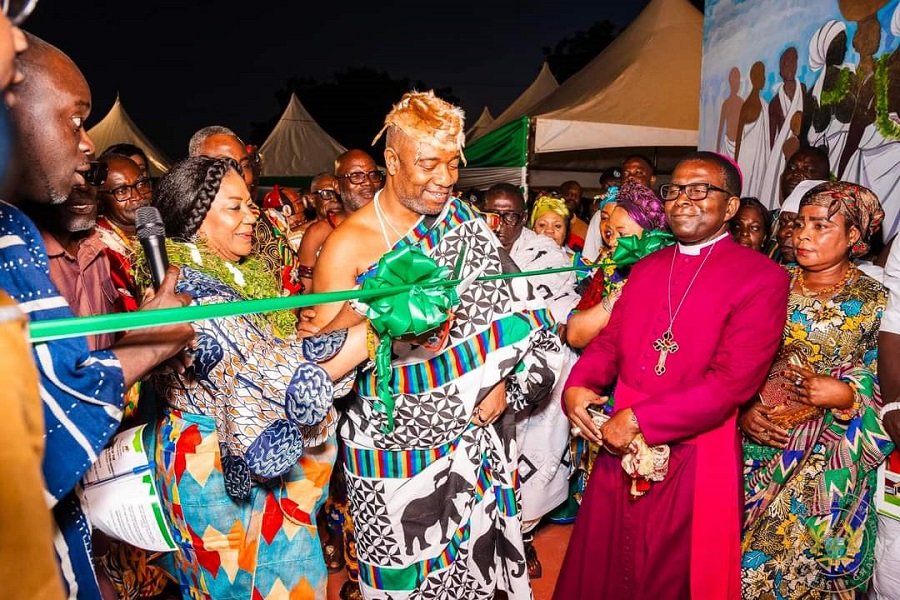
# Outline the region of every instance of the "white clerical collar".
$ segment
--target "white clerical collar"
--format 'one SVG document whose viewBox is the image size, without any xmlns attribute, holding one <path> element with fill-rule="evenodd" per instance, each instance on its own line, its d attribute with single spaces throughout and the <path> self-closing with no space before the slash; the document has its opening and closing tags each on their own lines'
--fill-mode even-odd
<svg viewBox="0 0 900 600">
<path fill-rule="evenodd" d="M 700 254 L 701 250 L 705 248 L 713 245 L 731 235 L 728 231 L 713 239 L 703 243 L 692 245 L 685 245 L 679 242 L 678 244 L 678 249 L 681 254 L 696 256 Z"/>
</svg>

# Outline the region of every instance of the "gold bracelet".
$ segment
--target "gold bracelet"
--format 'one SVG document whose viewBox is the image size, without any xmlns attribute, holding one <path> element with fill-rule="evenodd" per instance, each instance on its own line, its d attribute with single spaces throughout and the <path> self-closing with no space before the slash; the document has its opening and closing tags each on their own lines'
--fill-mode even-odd
<svg viewBox="0 0 900 600">
<path fill-rule="evenodd" d="M 857 386 L 853 381 L 844 381 L 851 389 L 853 393 L 853 403 L 849 407 L 841 409 L 837 408 L 832 408 L 831 410 L 834 417 L 841 421 L 848 421 L 857 416 L 862 405 L 862 399 Z"/>
<path fill-rule="evenodd" d="M 370 322 L 367 322 L 366 331 L 366 338 L 368 357 L 370 361 L 375 361 L 378 345 L 378 338 Z"/>
</svg>

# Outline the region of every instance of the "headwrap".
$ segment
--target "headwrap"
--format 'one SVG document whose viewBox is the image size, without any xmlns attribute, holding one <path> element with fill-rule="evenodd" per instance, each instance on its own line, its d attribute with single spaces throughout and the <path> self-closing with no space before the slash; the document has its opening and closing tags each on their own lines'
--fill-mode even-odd
<svg viewBox="0 0 900 600">
<path fill-rule="evenodd" d="M 662 202 L 651 189 L 641 184 L 632 182 L 625 182 L 619 190 L 617 197 L 617 207 L 624 209 L 633 220 L 645 230 L 664 229 L 668 227 Z"/>
<path fill-rule="evenodd" d="M 262 205 L 263 209 L 274 209 L 281 210 L 283 206 L 289 202 L 282 192 L 278 184 L 276 183 L 271 191 L 264 196 Z"/>
<path fill-rule="evenodd" d="M 563 218 L 564 222 L 568 223 L 570 214 L 564 200 L 554 196 L 546 195 L 542 195 L 537 199 L 532 211 L 529 221 L 529 228 L 533 228 L 536 221 L 543 215 L 549 212 L 553 212 L 559 215 Z"/>
<path fill-rule="evenodd" d="M 895 9 L 892 18 L 890 26 L 890 30 L 893 36 L 900 37 L 900 4 Z"/>
<path fill-rule="evenodd" d="M 851 257 L 857 257 L 865 255 L 869 249 L 869 241 L 872 235 L 878 231 L 885 215 L 878 198 L 872 191 L 867 188 L 854 183 L 840 181 L 822 183 L 809 190 L 800 201 L 800 207 L 809 205 L 826 207 L 829 217 L 839 213 L 843 215 L 848 225 L 856 227 L 861 233 L 860 239 L 851 249 Z"/>
<path fill-rule="evenodd" d="M 595 197 L 599 199 L 597 209 L 602 210 L 606 206 L 613 203 L 616 203 L 619 191 L 619 186 L 610 186 L 604 195 Z"/>
<path fill-rule="evenodd" d="M 836 20 L 829 20 L 819 28 L 810 40 L 809 49 L 809 65 L 811 70 L 815 71 L 822 70 L 817 79 L 813 87 L 812 93 L 816 98 L 820 98 L 824 84 L 826 59 L 828 49 L 833 40 L 841 33 L 846 31 L 846 26 L 842 21 Z"/>
<path fill-rule="evenodd" d="M 407 92 L 385 117 L 384 125 L 372 142 L 373 146 L 387 129 L 394 128 L 417 142 L 424 142 L 439 148 L 458 151 L 462 162 L 466 164 L 463 148 L 465 144 L 464 121 L 464 110 L 438 97 L 431 90 L 427 92 Z"/>
</svg>

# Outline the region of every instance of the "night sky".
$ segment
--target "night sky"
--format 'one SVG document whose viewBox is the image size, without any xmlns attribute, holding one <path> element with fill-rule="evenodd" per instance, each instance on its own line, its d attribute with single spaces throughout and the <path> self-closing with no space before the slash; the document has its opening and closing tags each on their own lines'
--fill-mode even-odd
<svg viewBox="0 0 900 600">
<path fill-rule="evenodd" d="M 322 80 L 347 67 L 364 66 L 386 71 L 391 77 L 425 81 L 430 86 L 451 86 L 473 124 L 486 104 L 496 116 L 533 80 L 542 64 L 542 49 L 605 18 L 623 28 L 645 7 L 647 0 L 522 0 L 434 2 L 309 2 L 258 0 L 241 4 L 199 0 L 174 3 L 125 0 L 42 0 L 23 28 L 62 48 L 80 66 L 92 88 L 94 109 L 88 124 L 92 126 L 110 109 L 117 91 L 136 124 L 174 160 L 185 155 L 188 137 L 198 128 L 212 124 L 228 125 L 244 136 L 250 135 L 251 123 L 268 120 L 281 111 L 274 95 L 289 77 L 309 77 Z"/>
</svg>

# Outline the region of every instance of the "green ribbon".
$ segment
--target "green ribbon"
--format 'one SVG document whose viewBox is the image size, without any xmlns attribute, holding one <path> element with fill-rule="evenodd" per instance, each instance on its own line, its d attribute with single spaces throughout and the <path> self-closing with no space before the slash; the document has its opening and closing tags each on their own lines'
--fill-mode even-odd
<svg viewBox="0 0 900 600">
<path fill-rule="evenodd" d="M 451 307 L 459 302 L 455 287 L 448 286 L 448 270 L 438 265 L 435 261 L 413 246 L 405 246 L 384 255 L 379 261 L 375 274 L 364 281 L 362 288 L 363 292 L 372 291 L 382 292 L 368 306 L 367 315 L 372 327 L 381 336 L 375 358 L 378 401 L 372 406 L 388 418 L 383 433 L 390 433 L 394 427 L 394 397 L 390 390 L 392 340 L 407 335 L 418 336 L 442 326 L 447 320 Z"/>
<path fill-rule="evenodd" d="M 283 310 L 312 307 L 323 304 L 353 300 L 367 300 L 412 289 L 415 285 L 406 285 L 366 291 L 358 289 L 312 294 L 270 298 L 174 308 L 143 310 L 127 313 L 115 313 L 91 316 L 32 321 L 28 324 L 31 343 L 43 343 L 55 340 L 140 329 L 219 318 L 223 318 Z M 554 274 L 597 268 L 596 264 L 538 270 L 518 273 L 508 273 L 480 277 L 475 281 L 493 281 Z M 436 286 L 454 287 L 460 284 L 460 279 L 432 283 Z"/>
<path fill-rule="evenodd" d="M 608 295 L 619 285 L 614 283 L 612 277 L 617 269 L 633 265 L 643 258 L 650 254 L 673 244 L 676 240 L 671 233 L 661 230 L 644 231 L 642 236 L 632 235 L 619 238 L 617 246 L 612 256 L 600 261 L 599 265 L 604 275 L 604 296 Z"/>
<path fill-rule="evenodd" d="M 619 238 L 617 247 L 611 258 L 617 267 L 624 267 L 633 265 L 643 258 L 650 254 L 673 244 L 676 240 L 671 233 L 661 230 L 645 231 L 642 236 L 632 235 Z"/>
</svg>

